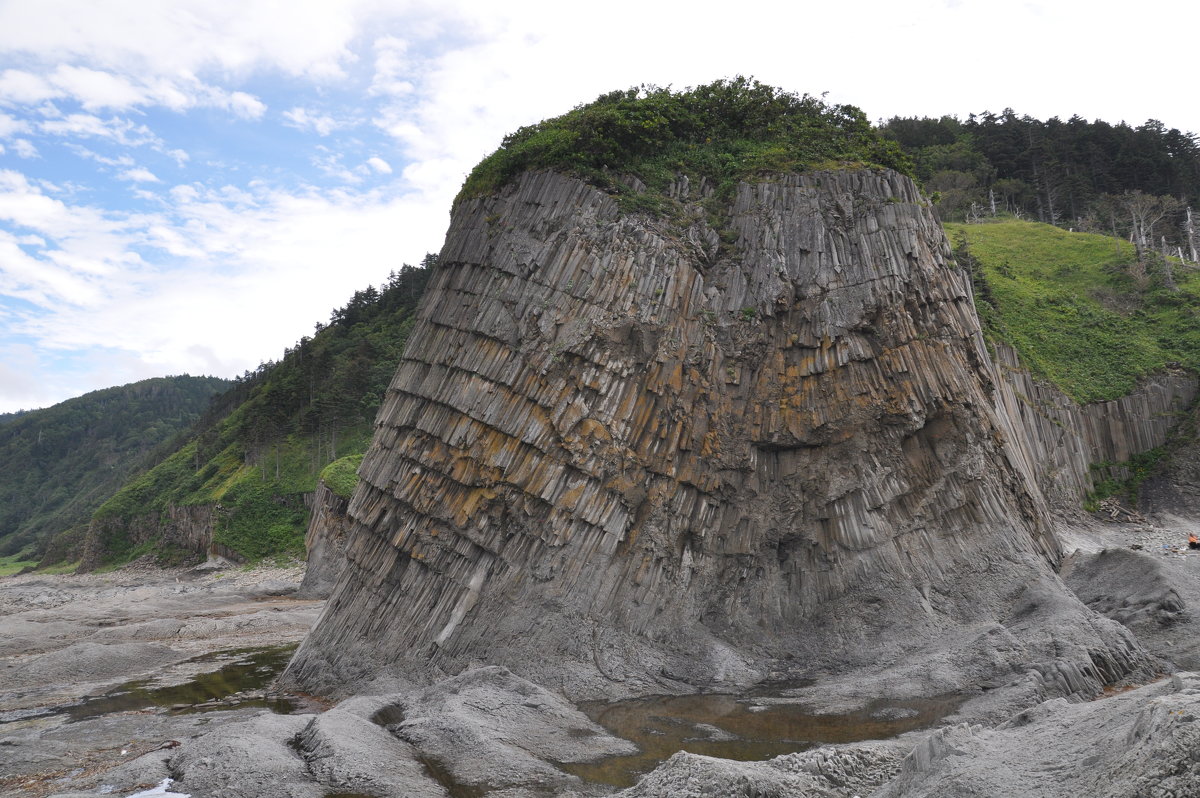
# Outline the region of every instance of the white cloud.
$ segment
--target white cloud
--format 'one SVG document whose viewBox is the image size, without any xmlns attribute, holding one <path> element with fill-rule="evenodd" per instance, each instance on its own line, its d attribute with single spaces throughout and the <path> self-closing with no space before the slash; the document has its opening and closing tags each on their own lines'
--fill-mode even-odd
<svg viewBox="0 0 1200 798">
<path fill-rule="evenodd" d="M 314 114 L 302 107 L 295 107 L 283 113 L 283 117 L 287 120 L 286 125 L 303 131 L 311 130 L 323 137 L 327 136 L 334 130 L 341 126 L 338 122 L 328 115 Z"/>
<path fill-rule="evenodd" d="M 367 160 L 367 163 L 372 169 L 381 174 L 391 174 L 393 170 L 390 164 L 381 158 L 374 156 Z"/>
<path fill-rule="evenodd" d="M 115 157 L 104 156 L 90 149 L 74 143 L 69 143 L 65 146 L 73 152 L 81 157 L 89 159 L 105 165 L 127 167 L 133 166 L 135 162 L 131 156 L 127 155 L 122 155 Z"/>
<path fill-rule="evenodd" d="M 86 61 L 100 68 L 128 75 L 145 74 L 168 75 L 215 70 L 234 75 L 262 67 L 322 81 L 339 79 L 355 58 L 349 46 L 366 17 L 383 12 L 393 17 L 408 9 L 401 5 L 394 12 L 375 0 L 342 0 L 336 3 L 319 0 L 240 0 L 231 3 L 218 0 L 174 0 L 170 3 L 80 3 L 75 0 L 39 0 L 35 3 L 11 1 L 0 5 L 0 52 L 26 53 L 60 61 Z"/>
<path fill-rule="evenodd" d="M 140 125 L 118 117 L 112 117 L 106 120 L 92 114 L 72 113 L 59 118 L 48 119 L 38 124 L 39 129 L 45 133 L 58 136 L 108 139 L 124 146 L 139 146 L 147 144 L 160 147 L 164 144 L 145 124 Z"/>
<path fill-rule="evenodd" d="M 317 148 L 327 154 L 314 156 L 311 160 L 312 164 L 320 170 L 326 177 L 350 184 L 360 183 L 363 179 L 363 172 L 370 173 L 368 169 L 358 170 L 352 170 L 345 166 L 342 154 L 329 151 L 326 147 Z"/>
<path fill-rule="evenodd" d="M 20 157 L 26 159 L 38 157 L 38 150 L 28 139 L 15 139 L 12 143 L 12 147 L 15 153 Z"/>
<path fill-rule="evenodd" d="M 123 171 L 117 176 L 122 180 L 134 182 L 161 182 L 157 176 L 143 166 Z"/>
<path fill-rule="evenodd" d="M 47 385 L 44 375 L 50 370 L 45 367 L 41 354 L 30 345 L 8 345 L 0 361 L 0 412 L 9 412 L 21 409 L 31 409 L 51 404 L 72 394 L 61 395 Z M 9 321 L 0 315 L 0 324 Z"/>
<path fill-rule="evenodd" d="M 208 190 L 193 185 L 174 187 L 169 193 L 173 205 L 163 214 L 128 218 L 118 235 L 126 250 L 148 247 L 171 256 L 158 266 L 139 260 L 108 259 L 116 271 L 104 280 L 95 301 L 60 302 L 60 298 L 97 285 L 77 268 L 70 269 L 19 250 L 23 274 L 51 274 L 55 281 L 26 286 L 23 295 L 43 306 L 44 313 L 19 322 L 18 332 L 34 336 L 45 351 L 80 351 L 100 347 L 127 353 L 126 373 L 109 375 L 114 383 L 157 373 L 237 373 L 277 356 L 357 289 L 380 282 L 400 264 L 393 253 L 436 250 L 446 222 L 445 205 L 417 195 L 304 191 L 295 195 L 268 189 L 249 192 L 232 187 Z M 85 214 L 86 210 L 57 205 L 26 221 L 40 229 L 60 227 L 52 212 Z M 30 191 L 20 179 L 0 173 L 8 186 Z M 9 263 L 9 251 L 0 237 L 0 263 Z M 398 217 L 409 221 L 403 227 L 393 224 Z"/>
<path fill-rule="evenodd" d="M 185 203 L 193 201 L 199 197 L 199 192 L 195 186 L 187 185 L 178 185 L 170 189 L 169 193 L 174 200 L 179 203 Z"/>
<path fill-rule="evenodd" d="M 236 115 L 248 119 L 259 119 L 265 113 L 266 107 L 259 99 L 249 94 L 239 91 L 234 91 L 229 96 L 228 106 Z"/>
<path fill-rule="evenodd" d="M 37 305 L 61 302 L 73 305 L 95 303 L 99 301 L 101 294 L 95 283 L 84 276 L 74 273 L 68 265 L 28 254 L 20 245 L 18 239 L 5 231 L 0 230 L 0 291 L 7 295 L 16 297 Z"/>
<path fill-rule="evenodd" d="M 43 78 L 33 73 L 15 69 L 6 69 L 0 75 L 0 102 L 27 104 L 33 104 L 62 96 L 62 92 L 54 88 Z"/>
<path fill-rule="evenodd" d="M 105 292 L 104 278 L 127 270 L 137 270 L 144 262 L 131 244 L 136 241 L 136 230 L 143 222 L 136 217 L 115 218 L 99 209 L 86 206 L 74 206 L 47 195 L 20 173 L 10 170 L 0 170 L 0 223 L 7 222 L 9 228 L 30 231 L 19 235 L 0 228 L 6 256 L 0 258 L 0 293 L 19 296 L 37 304 L 93 305 L 101 301 Z M 29 235 L 50 242 L 35 258 L 20 248 L 30 240 Z"/>
<path fill-rule="evenodd" d="M 232 90 L 201 81 L 191 70 L 180 70 L 167 74 L 156 74 L 155 70 L 133 69 L 124 74 L 58 62 L 52 69 L 47 65 L 40 74 L 25 70 L 9 69 L 0 74 L 0 104 L 32 106 L 41 103 L 41 112 L 49 118 L 63 115 L 52 101 L 74 101 L 85 111 L 92 112 L 108 109 L 119 111 L 157 105 L 179 112 L 195 107 L 217 107 L 247 119 L 260 119 L 267 107 L 260 99 L 244 91 Z M 3 19 L 4 6 L 0 5 L 0 19 Z"/>
<path fill-rule="evenodd" d="M 26 132 L 31 128 L 26 120 L 16 118 L 0 112 L 0 138 L 6 138 L 15 134 Z"/>
<path fill-rule="evenodd" d="M 120 110 L 145 103 L 147 99 L 144 92 L 135 87 L 126 79 L 107 72 L 62 64 L 54 72 L 49 78 L 49 82 L 61 90 L 65 95 L 73 97 L 87 110 L 92 111 L 107 108 Z"/>
<path fill-rule="evenodd" d="M 373 79 L 369 92 L 373 94 L 399 96 L 411 94 L 415 88 L 411 81 L 416 65 L 407 55 L 408 46 L 406 42 L 398 37 L 389 35 L 378 38 L 374 43 L 375 58 Z"/>
</svg>

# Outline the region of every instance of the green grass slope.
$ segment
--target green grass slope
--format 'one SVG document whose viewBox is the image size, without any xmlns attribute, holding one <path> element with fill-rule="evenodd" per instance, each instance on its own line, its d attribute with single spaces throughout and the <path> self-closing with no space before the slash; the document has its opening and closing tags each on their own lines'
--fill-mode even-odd
<svg viewBox="0 0 1200 798">
<path fill-rule="evenodd" d="M 1165 283 L 1161 257 L 1147 260 L 1145 277 L 1137 279 L 1133 247 L 1127 242 L 1107 236 L 1071 232 L 1041 223 L 1007 219 L 977 224 L 945 224 L 945 228 L 962 266 L 972 269 L 978 311 L 987 336 L 1011 344 L 1034 374 L 1048 380 L 1081 403 L 1116 398 L 1133 391 L 1139 378 L 1175 362 L 1191 369 L 1200 369 L 1200 273 L 1171 259 L 1175 289 Z"/>
</svg>

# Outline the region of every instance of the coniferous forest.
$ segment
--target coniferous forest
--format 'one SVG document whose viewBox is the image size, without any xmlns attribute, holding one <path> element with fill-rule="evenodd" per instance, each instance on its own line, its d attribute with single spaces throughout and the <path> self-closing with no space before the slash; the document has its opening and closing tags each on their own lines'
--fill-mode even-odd
<svg viewBox="0 0 1200 798">
<path fill-rule="evenodd" d="M 90 513 L 156 452 L 171 446 L 171 441 L 199 418 L 213 396 L 229 387 L 229 381 L 211 377 L 160 377 L 93 392 L 46 409 L 0 416 L 0 544 L 0 557 L 12 556 L 26 549 L 46 545 L 51 536 L 86 523 Z"/>
<path fill-rule="evenodd" d="M 935 200 L 943 221 L 969 221 L 1002 213 L 1077 230 L 1115 235 L 1128 239 L 1140 250 L 1161 250 L 1165 246 L 1171 254 L 1182 254 L 1195 263 L 1200 246 L 1193 218 L 1200 208 L 1200 147 L 1195 136 L 1152 119 L 1138 126 L 1072 117 L 1066 123 L 1056 117 L 1043 121 L 1005 109 L 1002 113 L 971 114 L 965 121 L 947 115 L 940 118 L 895 117 L 879 125 L 881 134 L 897 142 L 913 158 L 915 174 Z"/>
</svg>

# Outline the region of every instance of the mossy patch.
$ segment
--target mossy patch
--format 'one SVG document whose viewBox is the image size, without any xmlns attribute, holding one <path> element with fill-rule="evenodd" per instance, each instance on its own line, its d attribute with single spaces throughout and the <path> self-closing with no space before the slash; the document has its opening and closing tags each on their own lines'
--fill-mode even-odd
<svg viewBox="0 0 1200 798">
<path fill-rule="evenodd" d="M 358 482 L 357 470 L 363 460 L 363 454 L 355 454 L 336 460 L 325 467 L 320 474 L 320 479 L 337 495 L 343 498 L 350 498 Z"/>
</svg>

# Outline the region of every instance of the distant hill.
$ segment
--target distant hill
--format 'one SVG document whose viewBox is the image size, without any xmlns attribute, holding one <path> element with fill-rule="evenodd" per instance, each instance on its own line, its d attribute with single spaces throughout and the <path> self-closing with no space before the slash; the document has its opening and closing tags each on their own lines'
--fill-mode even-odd
<svg viewBox="0 0 1200 798">
<path fill-rule="evenodd" d="M 150 379 L 131 384 L 92 392 L 45 409 L 0 415 L 0 558 L 19 554 L 30 560 L 43 554 L 53 537 L 79 527 L 154 451 L 197 420 L 214 395 L 230 387 L 230 381 L 212 377 L 194 377 L 185 375 Z"/>
<path fill-rule="evenodd" d="M 13 412 L 0 414 L 0 426 L 16 420 L 33 411 L 23 410 Z"/>
<path fill-rule="evenodd" d="M 287 553 L 302 555 L 308 512 L 305 499 L 314 491 L 323 469 L 332 462 L 362 454 L 370 443 L 373 419 L 400 357 L 419 300 L 436 259 L 432 254 L 419 267 L 405 266 L 384 285 L 357 291 L 345 307 L 333 311 L 329 324 L 318 324 L 315 335 L 303 338 L 277 362 L 266 363 L 236 381 L 158 464 L 114 489 L 93 515 L 84 549 L 84 568 L 119 563 L 153 550 L 163 556 L 195 554 L 214 546 L 227 555 L 247 559 Z"/>
</svg>

